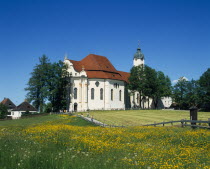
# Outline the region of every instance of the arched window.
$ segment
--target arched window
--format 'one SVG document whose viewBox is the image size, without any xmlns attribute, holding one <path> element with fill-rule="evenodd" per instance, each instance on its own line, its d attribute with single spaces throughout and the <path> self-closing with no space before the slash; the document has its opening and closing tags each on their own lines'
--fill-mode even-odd
<svg viewBox="0 0 210 169">
<path fill-rule="evenodd" d="M 139 94 L 137 94 L 137 102 L 139 105 L 139 101 L 140 97 L 139 99 Z"/>
<path fill-rule="evenodd" d="M 103 89 L 101 87 L 100 92 L 100 100 L 103 100 Z"/>
<path fill-rule="evenodd" d="M 119 94 L 119 101 L 123 100 L 122 99 L 121 96 L 122 98 L 122 93 L 120 89 Z"/>
<path fill-rule="evenodd" d="M 113 100 L 113 89 L 111 89 L 111 100 Z"/>
<path fill-rule="evenodd" d="M 94 88 L 91 88 L 91 99 L 94 100 Z"/>
<path fill-rule="evenodd" d="M 77 99 L 77 88 L 74 88 L 74 99 Z"/>
</svg>

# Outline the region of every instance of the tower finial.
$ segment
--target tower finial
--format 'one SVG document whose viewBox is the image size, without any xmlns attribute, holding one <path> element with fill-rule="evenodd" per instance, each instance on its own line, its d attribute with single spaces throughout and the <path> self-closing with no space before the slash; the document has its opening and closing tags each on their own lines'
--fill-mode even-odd
<svg viewBox="0 0 210 169">
<path fill-rule="evenodd" d="M 138 40 L 138 48 L 140 48 L 140 40 Z"/>
<path fill-rule="evenodd" d="M 67 60 L 68 59 L 68 55 L 69 54 L 65 53 L 64 58 L 64 60 Z"/>
</svg>

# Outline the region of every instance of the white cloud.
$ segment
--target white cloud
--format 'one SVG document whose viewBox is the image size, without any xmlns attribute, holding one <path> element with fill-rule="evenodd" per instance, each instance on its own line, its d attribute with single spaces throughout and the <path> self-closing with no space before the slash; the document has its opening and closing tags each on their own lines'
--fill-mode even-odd
<svg viewBox="0 0 210 169">
<path fill-rule="evenodd" d="M 177 80 L 173 80 L 172 83 L 175 84 L 179 81 Z"/>
<path fill-rule="evenodd" d="M 186 79 L 184 80 L 189 81 L 188 78 L 183 76 L 183 77 L 178 78 L 180 79 L 174 80 L 173 79 L 172 83 L 175 84 L 179 81 L 178 80 L 182 79 Z"/>
</svg>

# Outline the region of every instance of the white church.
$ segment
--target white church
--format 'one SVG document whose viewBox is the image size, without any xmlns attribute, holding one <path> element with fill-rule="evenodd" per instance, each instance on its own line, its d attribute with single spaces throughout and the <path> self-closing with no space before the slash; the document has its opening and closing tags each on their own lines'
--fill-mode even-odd
<svg viewBox="0 0 210 169">
<path fill-rule="evenodd" d="M 70 60 L 66 56 L 64 62 L 67 66 L 67 70 L 70 76 L 69 75 L 68 106 L 68 112 L 76 111 L 99 110 L 122 110 L 126 109 L 139 108 L 139 96 L 140 96 L 138 92 L 131 92 L 126 89 L 126 85 L 129 83 L 128 79 L 130 75 L 128 72 L 118 71 L 111 63 L 106 57 L 93 54 L 90 54 L 84 58 L 80 61 Z M 144 56 L 139 47 L 134 55 L 133 62 L 133 66 L 144 65 Z M 163 98 L 159 102 L 159 108 L 169 108 L 172 103 L 172 99 L 169 97 Z M 155 108 L 151 98 L 141 98 L 142 102 L 143 108 Z"/>
</svg>

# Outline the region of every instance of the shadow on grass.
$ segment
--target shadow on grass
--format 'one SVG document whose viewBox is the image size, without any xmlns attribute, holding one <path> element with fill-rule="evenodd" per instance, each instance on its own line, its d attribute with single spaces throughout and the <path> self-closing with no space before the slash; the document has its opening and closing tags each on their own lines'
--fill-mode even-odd
<svg viewBox="0 0 210 169">
<path fill-rule="evenodd" d="M 90 122 L 80 118 L 81 117 L 75 117 L 71 119 L 73 120 L 72 121 L 68 123 L 67 124 L 67 125 L 78 126 L 89 126 L 96 127 L 96 125 Z"/>
</svg>

